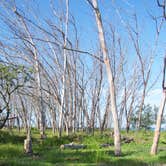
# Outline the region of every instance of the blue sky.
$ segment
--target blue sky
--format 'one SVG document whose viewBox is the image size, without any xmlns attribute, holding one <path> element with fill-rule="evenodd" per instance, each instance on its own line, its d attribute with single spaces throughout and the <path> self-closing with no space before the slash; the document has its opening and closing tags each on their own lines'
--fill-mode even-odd
<svg viewBox="0 0 166 166">
<path fill-rule="evenodd" d="M 154 46 L 155 25 L 151 18 L 150 19 L 149 13 L 155 16 L 159 16 L 162 14 L 162 10 L 157 6 L 156 0 L 99 0 L 99 7 L 101 11 L 104 26 L 106 31 L 109 30 L 109 25 L 110 23 L 115 26 L 116 32 L 117 30 L 117 35 L 121 36 L 123 42 L 125 46 L 128 50 L 128 60 L 132 62 L 136 57 L 135 52 L 133 49 L 132 43 L 129 41 L 127 32 L 123 24 L 121 19 L 126 22 L 129 21 L 133 26 L 132 14 L 136 13 L 138 17 L 139 29 L 141 33 L 141 42 L 142 48 L 145 57 Z M 95 47 L 99 45 L 98 41 L 97 30 L 95 19 L 91 8 L 85 0 L 69 0 L 70 5 L 69 6 L 69 11 L 74 17 L 76 21 L 78 32 L 80 48 L 83 50 L 91 52 L 97 51 L 97 47 Z M 20 9 L 24 8 L 27 12 L 27 16 L 32 19 L 34 18 L 30 15 L 28 15 L 28 10 L 32 7 L 37 10 L 33 11 L 39 16 L 40 20 L 47 17 L 51 19 L 54 19 L 51 14 L 50 9 L 49 0 L 25 0 L 29 5 L 30 7 L 24 4 L 22 0 L 15 0 Z M 166 22 L 162 29 L 159 42 L 158 47 L 156 54 L 158 56 L 154 59 L 154 63 L 152 71 L 151 82 L 153 81 L 160 72 L 162 68 L 162 62 L 166 48 Z M 158 105 L 160 101 L 161 87 L 161 77 L 155 85 L 152 90 L 147 98 L 147 102 L 150 102 Z M 60 8 L 60 3 L 61 1 L 55 0 L 54 5 L 55 8 Z M 89 57 L 85 55 L 82 55 L 87 59 L 87 63 L 91 64 L 91 61 Z M 71 32 L 69 36 L 71 40 L 73 36 L 72 30 L 68 30 Z M 119 17 L 118 12 L 121 12 Z M 36 9 L 39 7 L 40 10 Z"/>
<path fill-rule="evenodd" d="M 117 12 L 114 8 L 117 8 L 125 14 L 121 17 L 125 20 L 123 21 L 131 20 L 131 14 L 136 13 L 138 18 L 139 26 L 141 34 L 142 45 L 142 49 L 144 52 L 144 56 L 148 55 L 150 50 L 154 48 L 155 33 L 156 31 L 154 22 L 150 16 L 151 13 L 154 16 L 161 16 L 162 11 L 157 5 L 156 0 L 117 0 L 112 3 L 114 1 L 100 0 L 99 6 L 102 12 L 102 16 L 105 27 L 111 22 L 118 29 L 119 35 L 123 37 L 123 41 L 128 41 L 127 37 L 128 35 L 125 30 L 121 22 Z M 80 27 L 80 33 L 82 44 L 83 49 L 90 49 L 94 47 L 90 45 L 95 45 L 97 41 L 97 33 L 96 26 L 92 12 L 90 8 L 85 1 L 79 1 L 71 0 L 70 7 L 71 12 L 76 17 L 78 27 Z M 151 78 L 150 82 L 153 82 L 162 69 L 163 63 L 163 59 L 166 49 L 166 25 L 163 25 L 161 32 L 160 38 L 159 39 L 158 48 L 156 52 L 156 57 L 153 65 Z M 149 103 L 159 105 L 160 101 L 161 91 L 162 93 L 161 86 L 161 76 L 147 97 L 146 102 Z M 129 59 L 135 59 L 135 51 L 130 47 L 130 43 L 126 46 L 130 49 L 129 52 Z"/>
<path fill-rule="evenodd" d="M 124 30 L 124 28 L 120 21 L 119 17 L 115 8 L 120 9 L 118 10 L 122 12 L 121 14 L 123 18 L 125 21 L 130 20 L 131 20 L 131 15 L 136 12 L 138 19 L 140 27 L 141 32 L 143 32 L 143 37 L 145 44 L 151 44 L 151 42 L 149 42 L 154 40 L 154 34 L 155 28 L 154 23 L 150 17 L 148 13 L 151 13 L 152 15 L 159 16 L 161 15 L 162 11 L 157 5 L 156 0 L 136 0 L 138 1 L 132 0 L 99 0 L 99 5 L 102 15 L 103 21 L 106 26 L 105 27 L 110 23 L 114 25 L 116 25 L 116 27 L 119 31 L 120 35 L 124 36 L 124 38 L 127 34 Z M 74 17 L 76 21 L 77 26 L 81 44 L 84 49 L 90 49 L 92 44 L 96 44 L 97 42 L 97 32 L 96 25 L 93 14 L 91 8 L 86 1 L 87 0 L 69 0 L 70 12 Z M 40 17 L 44 18 L 46 17 L 50 17 L 50 9 L 49 0 L 31 0 L 26 2 L 32 5 L 31 6 L 35 7 L 35 6 L 40 8 L 40 12 L 38 9 L 36 13 L 40 14 Z M 60 2 L 63 0 L 55 0 L 54 3 L 54 7 L 56 8 L 60 7 Z M 164 39 L 165 35 L 161 35 L 160 37 L 162 42 L 163 42 L 163 48 L 166 43 Z M 23 1 L 19 0 L 17 0 L 19 6 L 24 6 L 24 5 Z M 163 34 L 165 34 L 165 27 L 162 28 L 164 29 L 162 33 Z M 27 6 L 24 7 L 27 8 Z"/>
</svg>

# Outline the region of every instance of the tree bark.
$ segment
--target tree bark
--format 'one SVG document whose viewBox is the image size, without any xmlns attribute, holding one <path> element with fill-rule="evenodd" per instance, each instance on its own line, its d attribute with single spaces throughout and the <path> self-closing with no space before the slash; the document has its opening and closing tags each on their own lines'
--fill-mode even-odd
<svg viewBox="0 0 166 166">
<path fill-rule="evenodd" d="M 164 91 L 163 93 L 161 102 L 159 110 L 157 119 L 155 132 L 154 134 L 153 143 L 151 148 L 151 152 L 149 152 L 153 155 L 156 155 L 157 153 L 158 146 L 160 135 L 161 124 L 164 110 L 166 99 L 166 92 Z"/>
<path fill-rule="evenodd" d="M 61 103 L 60 113 L 59 120 L 59 135 L 57 136 L 61 137 L 62 133 L 63 116 L 64 105 L 65 95 L 65 88 L 66 80 L 66 76 L 67 62 L 66 49 L 63 50 L 64 62 L 64 70 L 62 84 L 63 87 L 62 88 Z M 69 2 L 70 1 L 66 0 L 66 16 L 65 29 L 64 44 L 64 48 L 66 47 L 67 43 L 68 26 L 69 13 L 68 9 L 69 11 Z"/>
<path fill-rule="evenodd" d="M 52 122 L 52 131 L 53 135 L 55 135 L 56 129 L 56 114 L 54 109 L 52 108 L 51 108 Z"/>
<path fill-rule="evenodd" d="M 111 64 L 108 56 L 108 52 L 107 50 L 105 38 L 104 34 L 102 21 L 100 12 L 98 6 L 97 0 L 92 0 L 92 3 L 88 1 L 92 6 L 95 14 L 97 26 L 98 27 L 98 31 L 99 39 L 103 55 L 104 62 L 106 66 L 106 69 L 109 83 L 110 89 L 111 105 L 111 109 L 113 117 L 114 123 L 114 137 L 115 155 L 117 156 L 121 155 L 121 149 L 120 138 L 120 134 L 118 120 L 117 108 L 116 101 L 115 86 L 113 77 L 113 73 L 111 68 Z"/>
<path fill-rule="evenodd" d="M 33 150 L 32 152 L 32 142 L 31 138 L 30 129 L 28 129 L 27 137 L 24 141 L 24 152 L 27 154 L 32 154 Z"/>
<path fill-rule="evenodd" d="M 153 142 L 151 149 L 151 152 L 149 152 L 153 155 L 156 155 L 157 154 L 157 150 L 160 136 L 161 124 L 164 110 L 166 99 L 166 93 L 165 80 L 166 64 L 166 57 L 165 55 L 164 61 L 163 74 L 163 78 L 162 83 L 163 93 L 161 102 L 157 118 L 156 127 L 154 135 Z"/>
<path fill-rule="evenodd" d="M 142 112 L 143 110 L 145 98 L 146 92 L 146 85 L 145 85 L 142 96 L 141 101 L 139 108 L 138 121 L 137 128 L 138 130 L 142 127 L 141 126 Z"/>
<path fill-rule="evenodd" d="M 27 39 L 31 46 L 29 46 L 29 48 L 32 52 L 33 57 L 35 62 L 34 66 L 36 73 L 37 92 L 37 97 L 38 97 L 37 101 L 39 110 L 39 125 L 41 138 L 45 138 L 46 137 L 45 132 L 45 116 L 43 100 L 42 89 L 41 80 L 40 65 L 39 61 L 38 52 L 32 36 L 26 23 L 24 18 L 17 10 L 17 8 L 16 10 L 15 8 L 13 12 L 18 16 L 19 19 L 20 17 L 21 22 L 26 34 L 27 34 Z"/>
</svg>

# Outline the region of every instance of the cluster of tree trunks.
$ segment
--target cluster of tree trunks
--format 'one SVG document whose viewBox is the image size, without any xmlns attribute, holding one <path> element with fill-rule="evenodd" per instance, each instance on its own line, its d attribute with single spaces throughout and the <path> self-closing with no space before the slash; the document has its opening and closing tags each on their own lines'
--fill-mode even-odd
<svg viewBox="0 0 166 166">
<path fill-rule="evenodd" d="M 32 142 L 30 134 L 30 129 L 32 124 L 39 129 L 41 138 L 45 140 L 46 136 L 45 129 L 50 126 L 54 135 L 57 130 L 60 138 L 65 130 L 67 136 L 68 135 L 75 132 L 80 129 L 89 133 L 94 134 L 96 128 L 99 128 L 102 134 L 105 129 L 113 127 L 113 132 L 115 155 L 121 156 L 121 143 L 129 143 L 134 141 L 133 138 L 121 138 L 120 131 L 124 118 L 126 122 L 126 131 L 129 132 L 133 116 L 139 107 L 136 121 L 137 129 L 141 128 L 142 113 L 145 105 L 145 99 L 150 87 L 152 87 L 156 81 L 150 82 L 153 62 L 155 58 L 160 32 L 165 18 L 165 9 L 166 1 L 157 1 L 158 5 L 163 11 L 162 18 L 160 24 L 156 17 L 152 17 L 156 24 L 156 36 L 153 49 L 148 51 L 150 55 L 144 54 L 142 47 L 142 39 L 140 34 L 138 17 L 135 13 L 131 25 L 120 18 L 125 25 L 124 27 L 132 47 L 136 54 L 131 66 L 131 61 L 127 59 L 125 44 L 123 42 L 123 37 L 117 35 L 118 31 L 115 25 L 110 24 L 109 28 L 105 28 L 105 24 L 100 7 L 100 3 L 96 0 L 85 0 L 91 8 L 94 14 L 98 32 L 98 39 L 95 41 L 100 45 L 93 54 L 89 52 L 80 49 L 77 26 L 75 18 L 71 13 L 69 0 L 65 0 L 57 10 L 53 1 L 50 1 L 51 12 L 54 19 L 49 18 L 40 20 L 38 15 L 34 16 L 36 12 L 32 11 L 27 14 L 25 9 L 21 10 L 19 8 L 17 2 L 0 2 L 0 8 L 4 9 L 0 11 L 0 17 L 4 26 L 8 30 L 0 40 L 0 50 L 2 58 L 0 61 L 1 72 L 0 77 L 0 116 L 0 129 L 4 127 L 6 122 L 15 118 L 10 118 L 10 113 L 14 111 L 19 121 L 19 126 L 24 127 L 27 137 L 24 143 L 24 149 L 26 153 L 32 153 Z M 166 97 L 165 87 L 163 82 L 163 95 L 158 115 L 153 143 L 151 150 L 151 154 L 156 154 L 160 134 L 161 122 L 163 115 Z M 9 76 L 2 77 L 5 67 L 12 69 L 13 66 L 18 68 L 17 79 L 14 72 L 8 72 Z M 62 148 L 84 148 L 84 145 L 66 144 Z M 165 78 L 165 64 L 163 74 Z M 128 66 L 134 70 L 127 70 Z M 103 148 L 108 144 L 102 144 Z M 82 57 L 82 54 L 88 58 Z M 27 75 L 24 69 L 28 71 Z M 117 7 L 116 12 L 119 12 Z"/>
</svg>

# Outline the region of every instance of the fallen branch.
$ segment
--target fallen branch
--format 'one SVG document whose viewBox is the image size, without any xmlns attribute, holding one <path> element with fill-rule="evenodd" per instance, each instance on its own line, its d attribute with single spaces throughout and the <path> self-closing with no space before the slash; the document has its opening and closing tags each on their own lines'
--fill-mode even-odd
<svg viewBox="0 0 166 166">
<path fill-rule="evenodd" d="M 101 143 L 100 148 L 105 148 L 110 147 L 115 145 L 112 143 L 104 143 L 106 144 L 102 144 Z"/>
<path fill-rule="evenodd" d="M 123 136 L 121 138 L 121 142 L 125 143 L 129 143 L 134 142 L 134 138 L 131 138 Z"/>
<path fill-rule="evenodd" d="M 60 149 L 84 149 L 88 146 L 81 144 L 77 144 L 72 143 L 68 144 L 62 144 L 60 147 Z"/>
</svg>

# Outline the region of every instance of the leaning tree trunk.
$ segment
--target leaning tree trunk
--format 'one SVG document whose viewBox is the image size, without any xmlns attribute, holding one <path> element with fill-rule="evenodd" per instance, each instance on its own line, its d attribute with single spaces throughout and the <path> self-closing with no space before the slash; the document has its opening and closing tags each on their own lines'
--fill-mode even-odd
<svg viewBox="0 0 166 166">
<path fill-rule="evenodd" d="M 151 148 L 151 152 L 149 152 L 153 155 L 156 155 L 157 154 L 157 150 L 160 136 L 160 132 L 162 119 L 165 105 L 166 99 L 166 94 L 165 79 L 166 63 L 166 56 L 164 59 L 163 77 L 162 85 L 163 91 L 163 93 L 161 102 L 157 118 L 156 127 L 154 135 L 153 143 Z"/>
<path fill-rule="evenodd" d="M 110 61 L 108 56 L 108 52 L 107 50 L 105 38 L 104 34 L 102 21 L 101 16 L 101 14 L 99 10 L 97 0 L 92 0 L 92 4 L 89 0 L 88 1 L 92 6 L 95 14 L 97 26 L 98 26 L 98 32 L 100 43 L 101 48 L 102 50 L 104 62 L 106 66 L 106 69 L 109 83 L 110 89 L 111 105 L 111 109 L 113 117 L 114 123 L 114 139 L 115 151 L 115 155 L 119 156 L 120 155 L 121 155 L 120 135 L 118 120 L 117 108 L 116 103 L 115 85 L 114 83 L 113 74 L 111 67 Z"/>
<path fill-rule="evenodd" d="M 160 135 L 160 131 L 162 119 L 165 105 L 166 99 L 166 92 L 163 92 L 163 94 L 159 110 L 157 119 L 155 132 L 154 135 L 153 143 L 151 148 L 151 152 L 149 152 L 153 155 L 156 155 L 157 153 L 158 144 Z"/>
<path fill-rule="evenodd" d="M 45 132 L 45 117 L 44 106 L 42 96 L 42 86 L 41 82 L 40 65 L 38 55 L 38 53 L 35 43 L 31 34 L 25 21 L 24 16 L 20 15 L 22 14 L 17 11 L 17 9 L 16 7 L 13 11 L 18 17 L 21 21 L 23 27 L 27 36 L 27 37 L 26 41 L 31 44 L 30 45 L 28 49 L 31 50 L 34 60 L 34 66 L 36 74 L 35 76 L 36 76 L 37 91 L 37 95 L 38 99 L 37 100 L 39 112 L 39 125 L 41 138 L 45 138 L 46 137 Z"/>
</svg>

